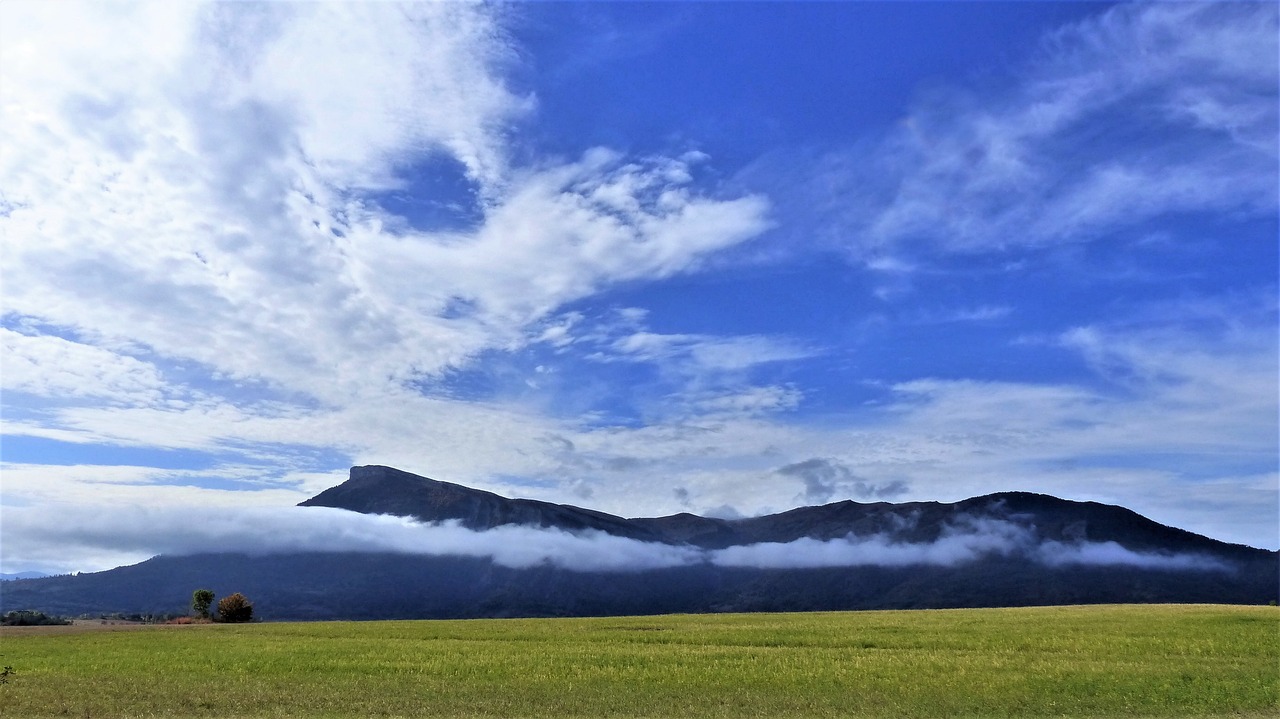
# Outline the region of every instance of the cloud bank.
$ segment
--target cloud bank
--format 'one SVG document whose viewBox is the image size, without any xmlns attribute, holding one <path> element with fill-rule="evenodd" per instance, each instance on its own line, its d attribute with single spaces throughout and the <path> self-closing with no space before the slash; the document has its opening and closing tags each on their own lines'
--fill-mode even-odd
<svg viewBox="0 0 1280 719">
<path fill-rule="evenodd" d="M 58 547 L 60 552 L 122 557 L 226 552 L 256 555 L 308 552 L 385 552 L 416 555 L 488 558 L 500 566 L 521 569 L 544 565 L 577 572 L 633 572 L 708 564 L 728 568 L 787 569 L 929 566 L 955 567 L 993 556 L 1026 558 L 1048 566 L 1118 566 L 1167 571 L 1231 571 L 1229 566 L 1212 557 L 1189 554 L 1159 554 L 1129 550 L 1113 542 L 1064 543 L 1038 540 L 1034 527 L 991 517 L 962 517 L 931 542 L 901 542 L 886 534 L 826 540 L 803 538 L 788 543 L 761 543 L 708 551 L 690 546 L 643 542 L 596 531 L 572 532 L 510 524 L 480 532 L 462 527 L 457 522 L 423 523 L 400 517 L 362 514 L 325 507 L 256 508 L 247 510 L 159 511 L 131 507 L 106 513 L 75 511 L 56 522 L 39 521 L 29 512 L 12 512 L 6 519 L 8 535 L 2 552 L 22 556 Z M 55 552 L 46 557 L 51 566 L 58 561 Z"/>
</svg>

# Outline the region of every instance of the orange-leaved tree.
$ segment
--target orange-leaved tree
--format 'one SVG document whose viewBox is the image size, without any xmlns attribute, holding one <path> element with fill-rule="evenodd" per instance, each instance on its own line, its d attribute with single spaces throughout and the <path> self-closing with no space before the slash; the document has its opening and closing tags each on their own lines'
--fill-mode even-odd
<svg viewBox="0 0 1280 719">
<path fill-rule="evenodd" d="M 252 620 L 253 606 L 243 594 L 237 592 L 223 598 L 218 602 L 218 620 L 222 622 L 248 622 Z"/>
</svg>

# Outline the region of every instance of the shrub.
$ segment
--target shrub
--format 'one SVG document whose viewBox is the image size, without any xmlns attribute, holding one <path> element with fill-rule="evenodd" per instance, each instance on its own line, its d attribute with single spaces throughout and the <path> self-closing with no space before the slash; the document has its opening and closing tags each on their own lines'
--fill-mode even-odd
<svg viewBox="0 0 1280 719">
<path fill-rule="evenodd" d="M 50 616 L 38 611 L 28 610 L 9 611 L 0 618 L 0 625 L 9 626 L 31 626 L 54 625 L 64 625 L 71 624 L 70 620 L 54 616 Z"/>
<path fill-rule="evenodd" d="M 218 602 L 218 621 L 231 623 L 240 622 L 248 622 L 252 620 L 253 606 L 245 596 L 237 592 L 222 599 Z"/>
</svg>

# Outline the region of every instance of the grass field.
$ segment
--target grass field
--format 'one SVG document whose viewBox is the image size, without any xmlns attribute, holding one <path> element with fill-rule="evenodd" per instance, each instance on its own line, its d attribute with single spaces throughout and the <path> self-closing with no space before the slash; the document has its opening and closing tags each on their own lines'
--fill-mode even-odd
<svg viewBox="0 0 1280 719">
<path fill-rule="evenodd" d="M 0 688 L 0 716 L 7 717 L 382 717 L 395 716 L 558 717 L 650 716 L 791 717 L 1272 717 L 1280 714 L 1280 609 L 1265 607 L 1181 606 L 1105 606 L 1094 607 L 569 619 L 107 627 L 9 628 L 0 633 L 0 663 L 15 670 Z"/>
</svg>

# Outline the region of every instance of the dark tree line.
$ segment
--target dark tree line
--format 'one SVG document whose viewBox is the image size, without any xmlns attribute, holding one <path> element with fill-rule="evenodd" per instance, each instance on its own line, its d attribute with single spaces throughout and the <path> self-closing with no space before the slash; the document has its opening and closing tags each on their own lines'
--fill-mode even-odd
<svg viewBox="0 0 1280 719">
<path fill-rule="evenodd" d="M 47 615 L 42 612 L 30 610 L 15 610 L 7 613 L 0 617 L 0 625 L 7 626 L 30 626 L 63 625 L 71 624 L 70 620 L 60 617 Z"/>
</svg>

